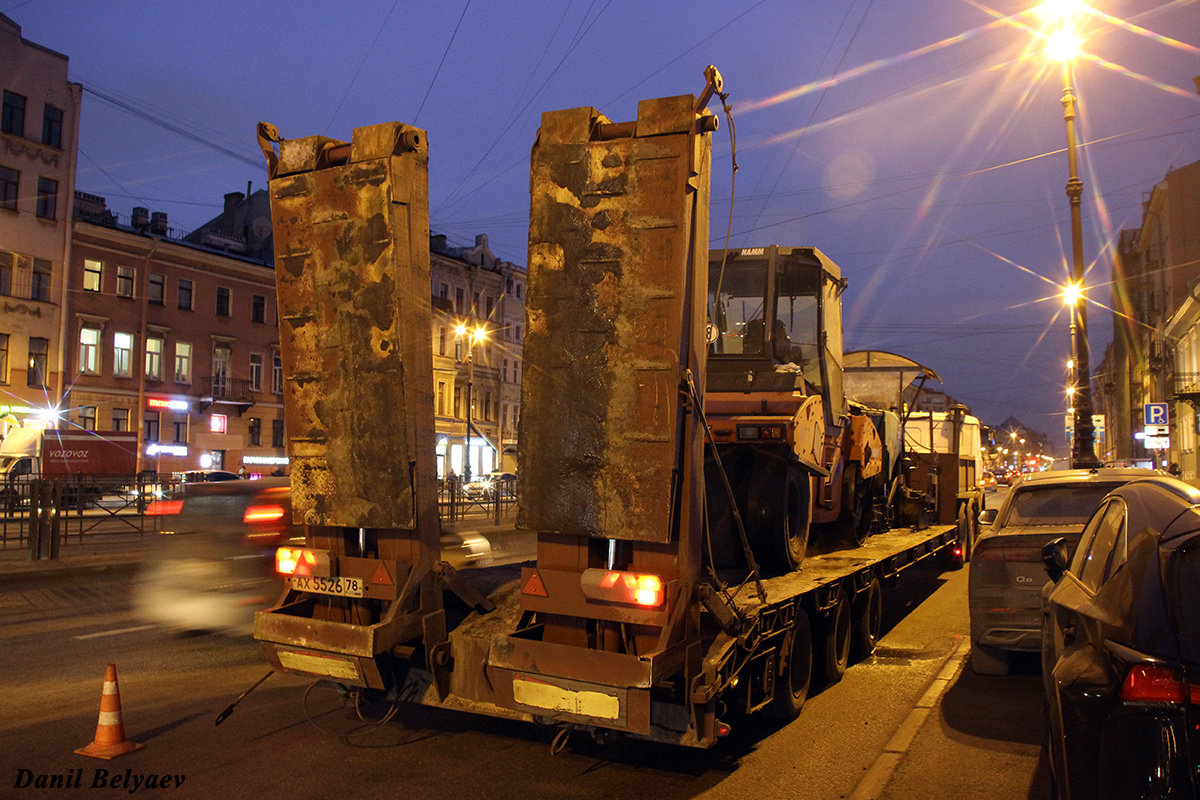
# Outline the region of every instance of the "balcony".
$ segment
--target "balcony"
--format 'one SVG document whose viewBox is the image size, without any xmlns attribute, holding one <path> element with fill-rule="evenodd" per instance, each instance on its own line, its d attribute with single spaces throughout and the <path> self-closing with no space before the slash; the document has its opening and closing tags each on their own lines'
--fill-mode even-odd
<svg viewBox="0 0 1200 800">
<path fill-rule="evenodd" d="M 231 405 L 236 407 L 239 416 L 254 405 L 255 400 L 253 391 L 249 380 L 231 378 L 221 375 L 200 377 L 197 381 L 201 396 L 199 406 L 201 413 L 211 405 Z"/>
<path fill-rule="evenodd" d="M 1170 383 L 1170 392 L 1169 399 L 1186 401 L 1195 405 L 1200 403 L 1200 372 L 1175 372 Z"/>
</svg>

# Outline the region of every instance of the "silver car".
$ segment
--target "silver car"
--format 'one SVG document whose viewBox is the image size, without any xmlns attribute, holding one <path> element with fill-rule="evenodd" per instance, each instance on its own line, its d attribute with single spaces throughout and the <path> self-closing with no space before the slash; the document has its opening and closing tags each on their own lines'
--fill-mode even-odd
<svg viewBox="0 0 1200 800">
<path fill-rule="evenodd" d="M 1003 675 L 1009 672 L 1009 652 L 1016 651 L 1038 652 L 1041 648 L 1041 611 L 1042 589 L 1047 579 L 1042 563 L 1042 545 L 1063 536 L 1072 553 L 1089 518 L 1106 494 L 1134 479 L 1163 474 L 1154 470 L 1135 468 L 1106 468 L 1093 470 L 1059 470 L 1027 474 L 1016 480 L 1001 507 L 980 513 L 981 532 L 972 552 L 969 577 L 969 597 L 972 669 L 978 674 Z"/>
</svg>

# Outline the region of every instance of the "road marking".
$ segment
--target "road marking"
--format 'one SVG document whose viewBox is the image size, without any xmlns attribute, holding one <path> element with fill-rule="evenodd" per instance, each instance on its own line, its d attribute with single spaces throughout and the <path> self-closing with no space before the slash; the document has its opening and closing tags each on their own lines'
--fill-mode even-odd
<svg viewBox="0 0 1200 800">
<path fill-rule="evenodd" d="M 970 638 L 964 636 L 962 642 L 947 659 L 943 667 L 902 723 L 897 728 L 881 753 L 869 768 L 857 787 L 847 796 L 846 800 L 873 800 L 881 795 L 902 761 L 905 753 L 911 745 L 917 734 L 957 676 L 969 652 Z"/>
<path fill-rule="evenodd" d="M 153 629 L 156 625 L 146 625 L 100 632 L 71 637 L 76 640 L 85 640 L 110 636 Z"/>
</svg>

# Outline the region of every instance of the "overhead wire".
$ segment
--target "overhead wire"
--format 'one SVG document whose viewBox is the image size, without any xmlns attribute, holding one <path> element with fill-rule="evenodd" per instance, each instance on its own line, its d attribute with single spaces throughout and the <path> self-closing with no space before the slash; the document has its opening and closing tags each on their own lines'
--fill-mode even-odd
<svg viewBox="0 0 1200 800">
<path fill-rule="evenodd" d="M 463 10 L 448 42 L 433 76 L 431 79 L 421 103 L 413 119 L 413 125 L 416 125 L 424 106 L 445 62 L 447 56 L 456 38 L 466 14 L 471 4 L 471 0 L 467 0 L 464 6 Z"/>
<path fill-rule="evenodd" d="M 347 85 L 346 89 L 330 117 L 325 127 L 326 133 L 329 133 L 333 123 L 376 45 L 381 35 L 400 0 L 393 0 L 392 5 L 376 33 L 370 45 L 364 53 L 353 76 Z"/>
</svg>

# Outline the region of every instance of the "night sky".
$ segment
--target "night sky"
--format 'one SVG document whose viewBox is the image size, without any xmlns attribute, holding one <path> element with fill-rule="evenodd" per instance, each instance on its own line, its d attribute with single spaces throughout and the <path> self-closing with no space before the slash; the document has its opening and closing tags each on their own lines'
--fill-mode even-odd
<svg viewBox="0 0 1200 800">
<path fill-rule="evenodd" d="M 847 347 L 898 351 L 938 370 L 949 392 L 990 425 L 1012 416 L 1062 443 L 1069 333 L 1060 291 L 1068 276 L 1070 240 L 1061 69 L 1044 55 L 1041 18 L 1026 4 L 987 5 L 963 0 L 874 2 L 580 0 L 541 2 L 360 0 L 352 4 L 265 0 L 254 2 L 155 3 L 0 0 L 0 11 L 22 26 L 24 38 L 70 56 L 70 79 L 85 86 L 77 189 L 100 195 L 122 216 L 138 205 L 168 213 L 172 227 L 191 230 L 219 213 L 224 193 L 266 186 L 265 167 L 254 137 L 258 120 L 274 123 L 285 138 L 322 134 L 348 140 L 354 127 L 398 119 L 429 131 L 432 230 L 459 246 L 486 232 L 498 257 L 526 264 L 529 152 L 542 111 L 592 105 L 614 121 L 632 120 L 638 99 L 701 92 L 707 63 L 721 69 L 737 127 L 737 165 L 730 246 L 816 246 L 837 262 L 850 282 L 845 298 Z M 1121 229 L 1140 225 L 1142 200 L 1168 170 L 1200 159 L 1200 3 L 1117 2 L 1096 6 L 1083 23 L 1083 53 L 1075 62 L 1085 244 L 1093 368 L 1111 339 L 1110 290 L 1112 247 Z M 715 134 L 711 247 L 724 246 L 732 193 L 729 126 Z"/>
</svg>

